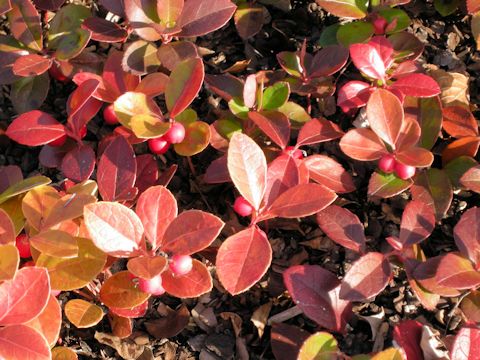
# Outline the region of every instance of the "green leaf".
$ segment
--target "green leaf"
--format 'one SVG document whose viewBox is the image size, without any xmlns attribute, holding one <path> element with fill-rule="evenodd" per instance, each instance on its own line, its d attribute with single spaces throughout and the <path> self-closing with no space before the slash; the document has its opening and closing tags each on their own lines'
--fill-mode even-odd
<svg viewBox="0 0 480 360">
<path fill-rule="evenodd" d="M 378 11 L 380 15 L 386 19 L 389 24 L 393 22 L 396 18 L 396 25 L 394 29 L 387 33 L 390 34 L 398 32 L 405 29 L 410 25 L 411 21 L 409 17 L 406 12 L 400 9 L 394 8 L 385 8 Z"/>
<path fill-rule="evenodd" d="M 36 177 L 31 177 L 21 181 L 7 188 L 4 192 L 0 194 L 0 204 L 4 203 L 4 202 L 13 197 L 26 192 L 36 187 L 50 184 L 51 180 L 47 177 L 43 176 L 34 176 Z"/>
<path fill-rule="evenodd" d="M 50 83 L 50 78 L 47 72 L 38 76 L 22 78 L 12 84 L 10 96 L 11 100 L 16 112 L 20 114 L 40 108 L 47 96 Z"/>
<path fill-rule="evenodd" d="M 338 44 L 337 35 L 338 29 L 342 26 L 338 23 L 325 27 L 321 33 L 318 43 L 320 46 L 324 47 L 332 45 L 336 45 Z"/>
<path fill-rule="evenodd" d="M 81 29 L 77 29 L 60 37 L 56 43 L 56 48 L 55 57 L 60 60 L 68 60 L 73 58 L 79 55 L 88 43 L 91 37 L 91 33 L 89 30 Z"/>
<path fill-rule="evenodd" d="M 388 174 L 380 172 L 376 172 L 372 174 L 369 182 L 368 191 L 368 195 L 372 197 L 375 196 L 375 197 L 386 198 L 392 197 L 406 190 L 412 186 L 413 182 L 411 179 L 405 180 L 400 179 L 394 173 Z"/>
<path fill-rule="evenodd" d="M 451 182 L 454 187 L 461 187 L 460 179 L 466 171 L 478 164 L 476 160 L 471 157 L 467 156 L 461 156 L 454 159 L 447 164 L 444 168 Z"/>
<path fill-rule="evenodd" d="M 460 0 L 434 0 L 434 6 L 437 11 L 444 17 L 453 14 L 457 9 L 460 3 Z"/>
<path fill-rule="evenodd" d="M 279 108 L 284 105 L 287 101 L 289 97 L 290 91 L 289 84 L 285 82 L 279 82 L 275 84 L 266 88 L 263 95 L 262 110 L 274 110 Z"/>
<path fill-rule="evenodd" d="M 362 22 L 359 21 L 355 22 L 347 23 L 341 25 L 338 30 L 336 35 L 339 43 L 347 47 L 348 47 L 352 44 L 358 43 L 362 43 L 367 41 L 371 38 L 374 33 L 374 28 L 372 24 L 368 22 Z"/>
<path fill-rule="evenodd" d="M 334 360 L 338 358 L 338 345 L 336 339 L 330 334 L 326 332 L 318 332 L 310 336 L 309 336 L 300 349 L 298 357 L 298 360 Z"/>
<path fill-rule="evenodd" d="M 244 120 L 248 118 L 248 116 L 249 108 L 245 106 L 242 99 L 237 97 L 233 97 L 228 103 L 229 108 L 232 113 L 239 118 Z"/>
<path fill-rule="evenodd" d="M 311 117 L 306 111 L 303 107 L 293 102 L 289 101 L 277 109 L 280 113 L 281 112 L 286 115 L 289 119 L 290 120 L 299 123 L 303 123 L 307 122 L 311 120 Z"/>
<path fill-rule="evenodd" d="M 209 145 L 210 139 L 210 126 L 206 123 L 201 121 L 197 121 L 190 124 L 185 128 L 186 132 L 184 140 L 180 143 L 173 146 L 177 154 L 184 156 L 191 156 L 199 153 L 205 149 Z"/>
</svg>

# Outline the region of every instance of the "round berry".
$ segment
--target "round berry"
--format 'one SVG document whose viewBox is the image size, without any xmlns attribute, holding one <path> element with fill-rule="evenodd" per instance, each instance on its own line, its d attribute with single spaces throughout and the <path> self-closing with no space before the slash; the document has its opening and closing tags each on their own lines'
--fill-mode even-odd
<svg viewBox="0 0 480 360">
<path fill-rule="evenodd" d="M 395 169 L 394 169 L 397 176 L 401 179 L 406 180 L 414 176 L 416 171 L 416 168 L 412 166 L 402 164 L 397 162 L 395 165 Z"/>
<path fill-rule="evenodd" d="M 119 120 L 114 110 L 114 106 L 115 105 L 111 104 L 104 108 L 103 113 L 103 117 L 105 121 L 106 124 L 111 125 L 115 125 L 119 123 Z"/>
<path fill-rule="evenodd" d="M 67 139 L 67 135 L 65 134 L 60 137 L 48 143 L 49 146 L 56 147 L 60 147 L 64 145 Z"/>
<path fill-rule="evenodd" d="M 390 154 L 385 154 L 380 160 L 378 164 L 379 169 L 385 173 L 391 173 L 393 172 L 395 167 L 396 161 L 394 156 Z"/>
<path fill-rule="evenodd" d="M 295 159 L 302 159 L 304 156 L 303 152 L 299 149 L 295 149 L 295 147 L 291 146 L 289 146 L 285 148 L 284 152 L 290 156 Z"/>
<path fill-rule="evenodd" d="M 176 122 L 172 124 L 172 125 L 166 134 L 163 135 L 163 138 L 168 142 L 172 144 L 176 144 L 180 143 L 184 140 L 185 136 L 185 127 L 180 123 Z"/>
<path fill-rule="evenodd" d="M 55 79 L 61 82 L 68 82 L 70 79 L 62 73 L 61 69 L 60 68 L 57 64 L 53 63 L 49 70 L 49 74 Z"/>
<path fill-rule="evenodd" d="M 31 251 L 28 236 L 25 234 L 21 234 L 16 237 L 16 246 L 18 250 L 19 254 L 21 258 L 30 258 L 31 256 Z"/>
<path fill-rule="evenodd" d="M 138 286 L 140 290 L 146 293 L 153 295 L 161 295 L 165 293 L 165 290 L 162 285 L 162 279 L 160 274 L 150 279 L 138 278 Z"/>
<path fill-rule="evenodd" d="M 383 35 L 385 32 L 385 30 L 388 25 L 388 23 L 386 19 L 379 15 L 372 21 L 373 28 L 374 26 L 374 31 L 376 35 Z"/>
<path fill-rule="evenodd" d="M 169 268 L 174 274 L 175 275 L 179 276 L 184 275 L 188 273 L 192 270 L 193 264 L 191 256 L 187 255 L 173 255 L 169 264 Z"/>
<path fill-rule="evenodd" d="M 167 152 L 169 148 L 170 144 L 171 143 L 167 141 L 162 137 L 151 139 L 148 140 L 148 146 L 151 152 L 155 154 L 163 154 Z"/>
<path fill-rule="evenodd" d="M 251 215 L 253 211 L 253 207 L 252 206 L 244 197 L 240 196 L 238 197 L 237 197 L 234 203 L 233 208 L 236 213 L 241 216 L 247 216 Z"/>
</svg>

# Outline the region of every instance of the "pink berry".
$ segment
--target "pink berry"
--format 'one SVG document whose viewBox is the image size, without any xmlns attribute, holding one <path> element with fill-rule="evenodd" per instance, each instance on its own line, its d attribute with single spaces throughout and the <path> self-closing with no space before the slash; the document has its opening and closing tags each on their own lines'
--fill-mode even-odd
<svg viewBox="0 0 480 360">
<path fill-rule="evenodd" d="M 388 23 L 386 19 L 379 15 L 377 15 L 375 19 L 372 22 L 373 28 L 374 26 L 374 31 L 376 35 L 383 35 L 385 32 L 385 30 L 388 25 Z"/>
<path fill-rule="evenodd" d="M 172 125 L 166 134 L 163 135 L 164 139 L 168 142 L 173 144 L 177 144 L 182 142 L 184 140 L 185 136 L 185 127 L 180 123 L 176 122 L 172 124 Z"/>
<path fill-rule="evenodd" d="M 394 156 L 390 154 L 385 154 L 380 160 L 378 164 L 379 169 L 385 173 L 391 173 L 393 172 L 395 167 L 396 161 Z"/>
<path fill-rule="evenodd" d="M 18 250 L 19 254 L 21 258 L 30 258 L 31 256 L 31 251 L 28 236 L 25 234 L 21 234 L 17 236 L 16 241 L 16 246 Z"/>
<path fill-rule="evenodd" d="M 64 145 L 67 139 L 67 135 L 65 134 L 59 138 L 48 143 L 49 146 L 56 147 L 60 147 Z"/>
<path fill-rule="evenodd" d="M 155 154 L 163 154 L 167 152 L 169 148 L 170 144 L 169 142 L 165 140 L 162 135 L 162 137 L 151 139 L 148 140 L 148 146 L 151 152 Z"/>
<path fill-rule="evenodd" d="M 395 165 L 395 169 L 394 169 L 397 176 L 401 179 L 406 180 L 414 176 L 416 171 L 416 168 L 412 166 L 402 164 L 397 162 Z"/>
<path fill-rule="evenodd" d="M 304 156 L 302 151 L 298 149 L 294 149 L 296 148 L 292 146 L 289 146 L 285 148 L 284 152 L 289 155 L 295 159 L 302 159 Z"/>
<path fill-rule="evenodd" d="M 253 212 L 253 208 L 249 202 L 244 198 L 244 197 L 241 196 L 237 197 L 234 203 L 233 208 L 236 213 L 241 216 L 249 216 Z"/>
<path fill-rule="evenodd" d="M 148 293 L 152 295 L 161 295 L 165 293 L 165 290 L 162 285 L 162 280 L 161 275 L 158 275 L 150 279 L 138 278 L 138 286 L 140 290 L 146 293 Z"/>
<path fill-rule="evenodd" d="M 108 105 L 103 111 L 103 117 L 105 121 L 106 124 L 111 125 L 115 125 L 119 123 L 119 120 L 114 110 L 114 105 L 112 104 Z"/>
<path fill-rule="evenodd" d="M 188 273 L 192 270 L 193 264 L 191 256 L 187 255 L 173 255 L 171 259 L 171 261 L 169 265 L 170 270 L 176 275 L 179 276 L 184 275 Z"/>
</svg>

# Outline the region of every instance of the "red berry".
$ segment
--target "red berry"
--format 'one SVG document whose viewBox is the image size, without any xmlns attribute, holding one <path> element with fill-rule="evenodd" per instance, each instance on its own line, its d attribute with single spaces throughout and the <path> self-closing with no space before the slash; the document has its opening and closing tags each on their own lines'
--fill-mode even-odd
<svg viewBox="0 0 480 360">
<path fill-rule="evenodd" d="M 60 147 L 64 145 L 67 139 L 67 135 L 65 134 L 59 138 L 48 143 L 49 146 L 56 147 Z"/>
<path fill-rule="evenodd" d="M 404 180 L 406 180 L 414 176 L 416 171 L 416 168 L 412 166 L 402 164 L 397 162 L 395 165 L 395 172 L 398 177 Z"/>
<path fill-rule="evenodd" d="M 379 169 L 385 173 L 391 173 L 393 172 L 395 167 L 396 161 L 394 156 L 390 154 L 385 154 L 380 160 L 378 164 Z"/>
<path fill-rule="evenodd" d="M 375 19 L 372 22 L 373 28 L 374 26 L 374 31 L 376 35 L 383 35 L 385 32 L 385 30 L 388 25 L 388 23 L 386 19 L 379 15 L 377 15 Z"/>
<path fill-rule="evenodd" d="M 165 140 L 162 135 L 162 137 L 151 139 L 148 140 L 148 146 L 151 152 L 157 154 L 163 154 L 167 152 L 169 148 L 170 144 L 169 142 Z"/>
<path fill-rule="evenodd" d="M 61 82 L 68 82 L 70 79 L 62 73 L 61 69 L 60 68 L 57 64 L 53 63 L 49 70 L 49 74 L 55 79 Z"/>
<path fill-rule="evenodd" d="M 192 270 L 193 264 L 191 256 L 187 255 L 173 255 L 171 259 L 171 261 L 169 265 L 170 270 L 176 275 L 179 276 L 184 275 L 188 273 Z"/>
<path fill-rule="evenodd" d="M 80 129 L 79 134 L 81 139 L 83 139 L 87 134 L 87 126 L 85 125 Z"/>
<path fill-rule="evenodd" d="M 173 144 L 177 144 L 182 142 L 184 140 L 185 136 L 185 127 L 180 123 L 176 122 L 172 124 L 172 125 L 166 134 L 163 135 L 164 139 L 168 142 Z"/>
<path fill-rule="evenodd" d="M 241 216 L 250 216 L 253 211 L 253 207 L 244 197 L 240 196 L 238 197 L 237 197 L 234 203 L 233 208 L 236 213 Z"/>
<path fill-rule="evenodd" d="M 289 146 L 285 148 L 284 152 L 292 157 L 292 158 L 297 159 L 302 159 L 304 156 L 303 152 L 301 150 L 297 149 L 294 148 L 296 147 L 290 146 Z"/>
<path fill-rule="evenodd" d="M 165 290 L 162 285 L 162 279 L 160 274 L 150 279 L 138 278 L 138 286 L 140 290 L 146 293 L 148 293 L 152 295 L 161 295 L 165 293 Z"/>
<path fill-rule="evenodd" d="M 25 234 L 21 234 L 16 237 L 16 246 L 18 250 L 19 254 L 21 258 L 30 258 L 31 256 L 31 251 L 28 236 Z"/>
<path fill-rule="evenodd" d="M 106 124 L 111 125 L 115 125 L 119 123 L 119 120 L 114 110 L 114 105 L 112 103 L 103 110 L 103 116 Z"/>
</svg>

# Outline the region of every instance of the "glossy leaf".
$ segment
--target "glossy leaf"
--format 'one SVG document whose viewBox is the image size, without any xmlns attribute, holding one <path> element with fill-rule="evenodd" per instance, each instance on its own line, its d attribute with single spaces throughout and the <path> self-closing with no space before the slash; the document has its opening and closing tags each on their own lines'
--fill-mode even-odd
<svg viewBox="0 0 480 360">
<path fill-rule="evenodd" d="M 411 98 L 407 97 L 404 102 L 405 114 L 405 122 L 407 122 L 410 117 L 414 118 L 421 128 L 421 136 L 418 145 L 426 149 L 431 149 L 435 143 L 440 133 L 442 126 L 442 106 L 439 97 L 436 97 L 420 99 Z"/>
<path fill-rule="evenodd" d="M 463 186 L 471 190 L 475 191 L 475 168 L 478 164 L 473 158 L 466 156 L 461 156 L 449 162 L 444 168 L 451 182 L 453 187 L 458 188 Z M 466 183 L 464 185 L 462 179 L 465 174 Z M 470 180 L 473 181 L 471 184 L 467 184 Z M 466 175 L 467 171 L 470 175 Z M 476 176 L 478 177 L 478 173 Z"/>
<path fill-rule="evenodd" d="M 480 320 L 480 291 L 476 290 L 469 293 L 462 301 L 460 307 L 462 311 L 468 319 L 479 324 Z"/>
<path fill-rule="evenodd" d="M 374 355 L 371 359 L 372 360 L 404 360 L 404 357 L 401 351 L 401 350 L 394 348 L 389 348 L 387 349 L 382 351 Z"/>
<path fill-rule="evenodd" d="M 144 323 L 146 329 L 148 333 L 157 339 L 161 340 L 160 339 L 173 337 L 181 333 L 187 326 L 189 322 L 190 317 L 190 313 L 186 305 L 183 304 L 178 310 L 172 310 L 167 307 L 167 313 L 164 317 L 157 319 L 153 319 L 148 321 Z"/>
<path fill-rule="evenodd" d="M 480 285 L 480 273 L 475 269 L 470 261 L 457 253 L 448 253 L 441 258 L 436 274 L 436 278 L 439 284 L 446 287 L 462 290 L 474 288 Z"/>
<path fill-rule="evenodd" d="M 460 292 L 454 288 L 445 286 L 440 284 L 437 277 L 437 274 L 440 263 L 443 258 L 442 256 L 436 256 L 427 259 L 427 260 L 422 262 L 415 266 L 412 275 L 412 277 L 416 279 L 417 284 L 423 289 L 423 292 L 427 291 L 433 293 L 443 296 L 448 297 L 455 297 L 460 295 Z M 438 303 L 439 298 L 436 302 Z"/>
<path fill-rule="evenodd" d="M 454 236 L 455 242 L 461 254 L 471 260 L 477 267 L 480 263 L 480 208 L 476 207 L 467 210 L 461 217 L 454 228 Z"/>
<path fill-rule="evenodd" d="M 135 90 L 137 92 L 141 92 L 151 97 L 155 97 L 164 93 L 166 88 L 166 85 L 168 81 L 168 76 L 163 73 L 157 72 L 149 74 L 143 78 Z"/>
<path fill-rule="evenodd" d="M 235 295 L 243 292 L 247 290 L 263 277 L 271 263 L 272 257 L 272 250 L 265 233 L 256 226 L 252 226 L 229 237 L 223 242 L 218 251 L 216 260 L 217 274 L 222 284 L 230 294 Z"/>
<path fill-rule="evenodd" d="M 295 77 L 300 78 L 302 74 L 306 72 L 302 64 L 299 56 L 297 52 L 289 52 L 285 51 L 277 54 L 277 59 L 280 65 L 283 69 L 285 71 L 289 74 Z"/>
<path fill-rule="evenodd" d="M 406 360 L 412 360 L 423 357 L 423 352 L 420 346 L 421 341 L 422 337 L 423 325 L 417 321 L 413 320 L 406 320 L 397 324 L 394 329 L 393 332 L 394 341 L 402 347 L 404 351 L 406 356 Z"/>
<path fill-rule="evenodd" d="M 337 42 L 345 47 L 355 44 L 363 43 L 367 41 L 371 38 L 374 33 L 374 29 L 373 25 L 369 22 L 363 22 L 356 21 L 352 22 L 341 24 L 336 32 L 335 37 L 336 42 L 334 44 L 338 43 Z"/>
<path fill-rule="evenodd" d="M 480 137 L 476 136 L 470 136 L 458 139 L 448 145 L 442 152 L 442 163 L 447 164 L 451 161 L 458 157 L 463 156 L 475 157 L 478 151 L 480 144 Z"/>
<path fill-rule="evenodd" d="M 111 307 L 124 309 L 128 308 L 132 308 L 143 303 L 148 299 L 150 295 L 139 290 L 136 286 L 129 272 L 127 271 L 120 271 L 108 278 L 103 284 L 100 290 L 100 299 L 106 306 Z"/>
<path fill-rule="evenodd" d="M 66 0 L 33 0 L 33 2 L 37 8 L 44 10 L 52 11 L 56 10 L 62 6 L 65 1 Z"/>
<path fill-rule="evenodd" d="M 324 233 L 333 241 L 347 248 L 357 252 L 364 252 L 366 245 L 366 239 L 363 226 L 357 216 L 348 210 L 335 205 L 331 205 L 317 214 L 317 222 Z"/>
<path fill-rule="evenodd" d="M 63 158 L 61 165 L 61 169 L 63 174 L 68 178 L 73 181 L 77 182 L 81 182 L 87 180 L 92 175 L 95 165 L 95 154 L 93 150 L 90 146 L 82 144 L 68 152 Z"/>
<path fill-rule="evenodd" d="M 160 20 L 156 9 L 157 1 L 151 0 L 140 2 L 132 0 L 124 0 L 123 10 L 121 5 L 118 10 L 120 11 L 124 10 L 127 19 L 131 23 L 135 33 L 142 38 L 148 41 L 156 41 L 161 38 L 161 34 L 153 26 L 154 22 L 159 22 Z"/>
<path fill-rule="evenodd" d="M 50 256 L 62 258 L 74 258 L 78 256 L 78 247 L 77 242 L 73 236 L 66 232 L 58 230 L 47 230 L 29 238 L 30 244 L 40 252 Z"/>
<path fill-rule="evenodd" d="M 122 64 L 124 71 L 128 71 L 135 75 L 143 75 L 154 72 L 158 69 L 160 62 L 157 56 L 157 47 L 152 43 L 142 40 L 137 40 L 137 41 L 130 43 L 124 53 Z"/>
<path fill-rule="evenodd" d="M 34 329 L 42 335 L 46 339 L 50 346 L 55 345 L 59 337 L 60 330 L 62 325 L 62 310 L 59 302 L 56 297 L 50 294 L 48 302 L 46 306 L 40 315 L 25 324 L 29 327 Z"/>
<path fill-rule="evenodd" d="M 166 229 L 160 247 L 162 251 L 172 254 L 189 255 L 193 254 L 208 247 L 218 236 L 224 225 L 223 221 L 211 214 L 198 210 L 188 210 L 183 212 L 171 222 Z"/>
<path fill-rule="evenodd" d="M 436 81 L 432 78 L 430 76 L 418 73 L 414 73 L 402 77 L 395 81 L 391 86 L 391 88 L 399 91 L 405 95 L 410 96 L 424 98 L 432 97 L 440 94 L 440 88 Z"/>
<path fill-rule="evenodd" d="M 342 86 L 338 91 L 337 96 L 337 105 L 341 108 L 343 112 L 348 113 L 352 112 L 358 108 L 362 107 L 367 104 L 369 98 L 374 89 L 368 83 L 361 81 L 349 81 Z"/>
<path fill-rule="evenodd" d="M 480 350 L 479 348 L 480 340 L 480 329 L 473 327 L 463 327 L 458 333 L 453 344 L 451 351 L 451 358 L 457 360 L 471 360 L 476 358 Z"/>
<path fill-rule="evenodd" d="M 385 38 L 377 36 L 365 44 L 360 43 L 350 45 L 350 57 L 356 68 L 369 77 L 379 80 L 385 80 L 386 72 L 393 60 L 393 48 L 390 42 Z"/>
<path fill-rule="evenodd" d="M 327 187 L 337 193 L 347 193 L 355 190 L 355 186 L 351 175 L 337 162 L 328 156 L 322 155 L 313 155 L 305 158 L 304 163 L 308 169 L 310 178 L 319 183 Z"/>
<path fill-rule="evenodd" d="M 339 138 L 343 135 L 343 133 L 339 126 L 332 122 L 324 118 L 320 117 L 311 120 L 304 124 L 300 130 L 297 141 L 297 146 L 311 145 Z"/>
<path fill-rule="evenodd" d="M 31 55 L 24 56 L 17 59 L 14 64 L 12 70 L 15 75 L 26 77 L 39 75 L 47 71 L 50 67 L 52 63 L 52 60 L 35 54 L 29 54 Z"/>
<path fill-rule="evenodd" d="M 157 55 L 163 67 L 164 67 L 171 71 L 180 63 L 185 60 L 199 57 L 196 45 L 189 41 L 177 41 L 175 42 L 165 43 L 160 46 L 158 50 Z M 206 80 L 208 76 L 212 78 L 210 79 L 226 78 L 229 76 L 225 75 L 206 75 Z M 230 75 L 230 78 L 237 79 L 232 76 Z"/>
<path fill-rule="evenodd" d="M 52 360 L 78 360 L 78 358 L 77 353 L 70 348 L 62 346 L 59 346 L 52 348 L 51 353 L 52 351 Z"/>
<path fill-rule="evenodd" d="M 429 167 L 431 166 L 434 160 L 433 154 L 429 151 L 425 149 L 417 147 L 414 147 L 397 152 L 395 157 L 398 162 L 407 165 L 420 168 Z"/>
<path fill-rule="evenodd" d="M 264 7 L 260 5 L 245 3 L 240 4 L 235 12 L 234 20 L 237 31 L 241 38 L 245 40 L 250 38 L 256 35 L 261 29 L 263 25 L 264 21 Z"/>
<path fill-rule="evenodd" d="M 279 359 L 283 357 L 290 359 L 297 359 L 299 351 L 304 341 L 309 337 L 309 333 L 299 327 L 282 323 L 273 323 L 272 326 L 270 339 L 271 343 L 272 351 L 276 359 Z"/>
<path fill-rule="evenodd" d="M 213 284 L 211 276 L 206 266 L 199 261 L 194 259 L 192 270 L 184 275 L 174 275 L 169 269 L 162 274 L 162 285 L 168 294 L 180 298 L 192 298 L 200 296 L 212 290 Z"/>
<path fill-rule="evenodd" d="M 340 148 L 345 154 L 354 159 L 362 161 L 372 161 L 380 159 L 387 151 L 382 141 L 372 130 L 363 128 L 349 130 L 340 140 Z"/>
<path fill-rule="evenodd" d="M 154 101 L 146 95 L 144 93 L 129 91 L 117 98 L 114 103 L 114 110 L 121 124 L 122 124 L 126 127 L 131 129 L 131 124 L 132 118 L 136 115 L 148 115 L 162 119 L 160 110 Z"/>
<path fill-rule="evenodd" d="M 298 360 L 336 360 L 339 352 L 338 344 L 335 338 L 330 334 L 326 332 L 317 332 L 309 337 L 303 344 L 300 349 L 298 356 Z"/>
<path fill-rule="evenodd" d="M 11 244 L 2 244 L 0 247 L 0 281 L 12 280 L 16 274 L 20 261 L 19 253 L 15 245 Z"/>
<path fill-rule="evenodd" d="M 108 43 L 122 42 L 126 39 L 128 35 L 127 31 L 115 23 L 99 17 L 91 17 L 84 20 L 82 24 L 82 27 L 90 31 L 92 35 L 91 34 L 91 39 L 101 42 Z"/>
<path fill-rule="evenodd" d="M 413 183 L 412 179 L 404 180 L 399 178 L 393 174 L 386 174 L 382 172 L 374 172 L 371 177 L 369 182 L 368 189 L 368 195 L 372 197 L 374 196 L 382 198 L 387 198 L 392 197 L 410 188 Z"/>
<path fill-rule="evenodd" d="M 479 132 L 477 122 L 472 113 L 467 109 L 461 106 L 448 106 L 443 109 L 443 127 L 446 132 L 452 136 L 456 138 L 466 137 L 471 136 L 478 136 Z"/>
<path fill-rule="evenodd" d="M 299 184 L 301 180 L 300 165 L 295 159 L 287 155 L 281 155 L 271 162 L 268 167 L 267 176 L 267 184 L 264 198 L 265 200 L 265 206 L 270 206 L 278 197 L 280 195 L 290 188 Z"/>
<path fill-rule="evenodd" d="M 161 256 L 142 256 L 133 258 L 128 261 L 127 266 L 128 270 L 134 275 L 146 279 L 150 279 L 162 273 L 166 269 L 167 265 L 167 261 L 165 257 Z"/>
<path fill-rule="evenodd" d="M 290 123 L 286 115 L 280 112 L 276 111 L 263 111 L 259 112 L 255 111 L 250 111 L 248 114 L 249 119 L 255 123 L 273 142 L 283 149 L 287 146 L 290 139 Z"/>
<path fill-rule="evenodd" d="M 477 165 L 466 171 L 460 179 L 460 184 L 469 189 L 478 193 L 480 193 L 480 166 Z M 450 165 L 453 161 L 449 163 Z"/>
<path fill-rule="evenodd" d="M 84 206 L 84 215 L 85 225 L 92 239 L 97 247 L 109 255 L 119 257 L 129 257 L 137 253 L 142 245 L 143 237 L 143 226 L 138 216 L 131 210 L 125 206 L 118 203 L 108 202 L 103 201 Z"/>
<path fill-rule="evenodd" d="M 6 189 L 14 184 L 23 180 L 23 175 L 21 170 L 19 166 L 15 165 L 8 165 L 6 166 L 0 166 L 0 193 L 6 190 Z"/>
<path fill-rule="evenodd" d="M 8 326 L 0 328 L 0 357 L 7 359 L 17 359 L 42 360 L 51 360 L 51 353 L 49 345 L 44 337 L 38 332 L 32 328 L 25 325 L 17 325 Z"/>
<path fill-rule="evenodd" d="M 420 242 L 430 236 L 435 226 L 435 216 L 431 207 L 419 201 L 410 201 L 405 208 L 402 217 L 399 240 L 405 246 L 411 246 Z"/>
<path fill-rule="evenodd" d="M 98 306 L 87 301 L 80 299 L 74 299 L 68 301 L 65 305 L 64 310 L 67 318 L 75 327 L 80 328 L 88 328 L 94 326 L 99 323 L 102 319 L 104 315 L 102 309 Z"/>
<path fill-rule="evenodd" d="M 38 76 L 22 78 L 14 82 L 11 87 L 10 98 L 17 114 L 21 114 L 40 108 L 46 99 L 50 85 L 50 78 L 46 72 Z"/>
<path fill-rule="evenodd" d="M 375 252 L 369 252 L 355 262 L 344 277 L 340 290 L 340 298 L 352 301 L 363 301 L 379 294 L 387 285 L 391 275 L 391 268 L 389 263 L 383 254 Z"/>
<path fill-rule="evenodd" d="M 180 155 L 185 156 L 192 156 L 197 154 L 203 151 L 209 144 L 211 136 L 210 126 L 206 123 L 202 121 L 195 121 L 185 126 L 185 130 L 186 132 L 184 140 L 180 143 L 174 145 L 175 152 Z"/>
<path fill-rule="evenodd" d="M 52 207 L 48 210 L 47 214 L 43 223 L 42 229 L 46 229 L 51 228 L 65 221 L 75 219 L 83 215 L 83 207 L 88 204 L 92 203 L 96 201 L 96 197 L 92 195 L 86 194 L 67 194 L 62 197 L 53 203 Z"/>
<path fill-rule="evenodd" d="M 15 228 L 13 222 L 9 216 L 7 212 L 0 208 L 0 244 L 2 245 L 13 244 L 15 243 L 16 233 Z"/>
<path fill-rule="evenodd" d="M 315 54 L 307 70 L 308 76 L 312 78 L 328 76 L 332 75 L 344 67 L 347 62 L 349 55 L 348 49 L 342 46 L 338 45 L 332 45 L 334 46 L 329 46 L 322 49 Z"/>
<path fill-rule="evenodd" d="M 298 265 L 289 268 L 283 273 L 283 277 L 285 285 L 293 300 L 304 313 L 308 317 L 323 327 L 336 332 L 344 332 L 346 324 L 350 317 L 352 306 L 350 302 L 339 298 L 339 288 L 340 282 L 335 275 L 317 265 Z"/>
<path fill-rule="evenodd" d="M 274 110 L 279 108 L 287 102 L 289 97 L 290 91 L 288 83 L 284 82 L 279 82 L 275 84 L 266 88 L 263 94 L 262 103 L 262 110 Z"/>
<path fill-rule="evenodd" d="M 39 14 L 32 2 L 29 0 L 11 0 L 12 8 L 7 14 L 12 34 L 17 40 L 36 51 L 41 51 L 43 48 L 43 43 L 42 28 Z"/>
<path fill-rule="evenodd" d="M 5 191 L 0 194 L 0 204 L 11 198 L 15 196 L 26 192 L 39 186 L 48 185 L 51 181 L 50 179 L 44 176 L 35 176 L 23 180 L 16 183 L 9 187 Z"/>
<path fill-rule="evenodd" d="M 355 0 L 316 0 L 316 3 L 329 12 L 336 16 L 349 18 L 358 19 L 362 18 L 366 16 L 367 8 L 367 3 Z"/>
<path fill-rule="evenodd" d="M 149 305 L 149 303 L 147 299 L 146 301 L 139 305 L 132 308 L 126 309 L 117 308 L 111 307 L 109 309 L 109 313 L 121 317 L 128 319 L 131 319 L 140 317 L 144 317 L 148 309 Z"/>
</svg>

